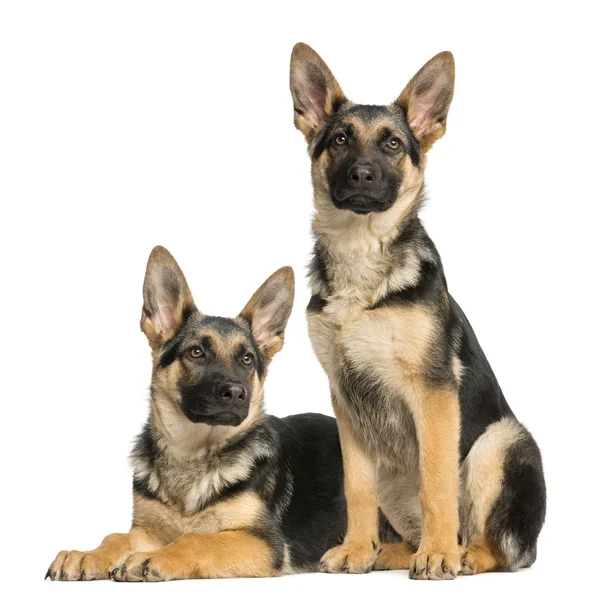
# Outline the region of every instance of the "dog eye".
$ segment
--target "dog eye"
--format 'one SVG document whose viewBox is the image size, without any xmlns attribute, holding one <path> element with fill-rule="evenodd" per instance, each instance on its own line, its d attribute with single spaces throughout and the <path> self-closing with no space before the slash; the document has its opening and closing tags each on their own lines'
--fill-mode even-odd
<svg viewBox="0 0 597 600">
<path fill-rule="evenodd" d="M 400 141 L 398 138 L 394 137 L 395 138 L 391 138 L 387 143 L 387 146 L 392 149 L 398 149 L 400 146 Z"/>
<path fill-rule="evenodd" d="M 190 358 L 196 359 L 201 357 L 205 355 L 204 354 L 200 347 L 193 347 L 188 350 L 188 354 Z"/>
<path fill-rule="evenodd" d="M 243 364 L 247 365 L 251 365 L 253 361 L 253 359 L 251 355 L 250 354 L 246 354 L 242 359 Z"/>
<path fill-rule="evenodd" d="M 347 140 L 346 136 L 345 135 L 341 133 L 342 134 L 338 134 L 335 138 L 334 141 L 337 146 L 341 146 L 345 144 Z"/>
</svg>

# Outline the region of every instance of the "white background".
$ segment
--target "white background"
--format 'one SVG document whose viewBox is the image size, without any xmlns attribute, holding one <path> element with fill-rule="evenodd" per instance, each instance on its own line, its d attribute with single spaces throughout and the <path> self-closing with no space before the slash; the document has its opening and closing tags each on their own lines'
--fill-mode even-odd
<svg viewBox="0 0 597 600">
<path fill-rule="evenodd" d="M 257 595 L 267 597 L 439 596 L 518 597 L 585 589 L 594 573 L 595 378 L 595 151 L 595 43 L 589 3 L 523 3 L 339 2 L 245 3 L 105 2 L 4 2 L 0 11 L 0 58 L 1 314 L 2 574 L 0 586 L 13 597 L 153 597 L 181 593 L 189 597 Z M 138 326 L 145 261 L 153 245 L 164 244 L 180 262 L 202 311 L 232 317 L 270 273 L 287 263 L 297 270 L 297 297 L 284 351 L 273 361 L 265 395 L 270 412 L 279 415 L 305 411 L 331 412 L 324 375 L 311 351 L 303 313 L 309 297 L 305 276 L 310 252 L 311 187 L 305 141 L 295 128 L 287 75 L 290 53 L 295 41 L 308 42 L 324 57 L 350 99 L 366 103 L 390 103 L 427 59 L 446 48 L 455 54 L 458 79 L 446 137 L 431 151 L 427 174 L 430 199 L 422 217 L 442 255 L 451 291 L 467 313 L 515 412 L 534 434 L 543 452 L 548 489 L 548 513 L 535 566 L 517 574 L 490 574 L 443 583 L 411 582 L 405 572 L 360 575 L 300 575 L 272 580 L 179 582 L 159 585 L 43 582 L 46 568 L 59 550 L 93 548 L 105 534 L 128 529 L 131 503 L 127 452 L 146 415 L 150 365 L 149 350 Z"/>
</svg>

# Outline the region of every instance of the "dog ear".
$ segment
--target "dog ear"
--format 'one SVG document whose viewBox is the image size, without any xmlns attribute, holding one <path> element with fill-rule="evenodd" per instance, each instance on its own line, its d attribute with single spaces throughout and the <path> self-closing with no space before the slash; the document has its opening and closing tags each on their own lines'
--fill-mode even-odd
<svg viewBox="0 0 597 600">
<path fill-rule="evenodd" d="M 315 134 L 336 110 L 347 100 L 332 73 L 325 63 L 315 51 L 307 45 L 302 43 L 297 43 L 293 48 L 290 67 L 290 87 L 294 104 L 294 124 L 302 133 L 310 144 Z"/>
<path fill-rule="evenodd" d="M 174 336 L 186 321 L 190 315 L 197 311 L 189 288 L 183 273 L 172 255 L 164 247 L 156 246 L 152 251 L 148 260 L 143 290 L 143 307 L 141 321 L 141 328 L 147 337 L 152 348 L 160 346 Z"/>
<path fill-rule="evenodd" d="M 425 151 L 429 149 L 435 141 L 441 138 L 445 134 L 448 111 L 453 97 L 455 73 L 455 67 L 453 55 L 446 51 L 438 54 L 428 61 L 411 80 L 396 101 L 397 105 L 403 110 L 411 129 Z"/>
<path fill-rule="evenodd" d="M 253 336 L 268 364 L 272 358 L 282 347 L 284 339 L 284 331 L 293 307 L 295 286 L 293 269 L 289 267 L 283 267 L 270 276 L 254 294 L 242 311 L 239 316 L 250 324 Z"/>
</svg>

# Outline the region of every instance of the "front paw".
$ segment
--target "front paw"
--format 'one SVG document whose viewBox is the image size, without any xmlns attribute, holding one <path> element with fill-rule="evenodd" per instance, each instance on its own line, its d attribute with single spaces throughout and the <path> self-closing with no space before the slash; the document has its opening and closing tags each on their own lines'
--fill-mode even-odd
<svg viewBox="0 0 597 600">
<path fill-rule="evenodd" d="M 350 573 L 366 573 L 371 571 L 379 550 L 379 546 L 377 542 L 373 540 L 365 542 L 346 542 L 329 550 L 322 558 L 319 567 L 320 572 L 335 573 L 345 572 Z"/>
<path fill-rule="evenodd" d="M 166 581 L 178 578 L 172 565 L 168 559 L 158 552 L 127 552 L 119 558 L 115 567 L 109 575 L 115 581 L 124 581 L 135 582 L 142 581 L 149 582 Z"/>
<path fill-rule="evenodd" d="M 428 552 L 419 550 L 411 559 L 409 575 L 410 579 L 429 580 L 448 580 L 455 579 L 461 569 L 458 548 L 453 551 L 446 552 L 438 551 L 434 551 Z"/>
<path fill-rule="evenodd" d="M 110 566 L 97 552 L 61 551 L 57 556 L 50 566 L 46 574 L 46 578 L 53 580 L 72 581 L 84 581 L 109 578 L 109 570 Z"/>
</svg>

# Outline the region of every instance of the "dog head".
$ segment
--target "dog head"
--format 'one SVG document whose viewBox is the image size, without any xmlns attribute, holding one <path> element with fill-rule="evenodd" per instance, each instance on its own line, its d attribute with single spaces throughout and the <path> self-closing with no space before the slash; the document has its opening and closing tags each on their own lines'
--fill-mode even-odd
<svg viewBox="0 0 597 600">
<path fill-rule="evenodd" d="M 422 187 L 426 153 L 445 132 L 448 110 L 453 96 L 454 80 L 454 61 L 451 52 L 442 52 L 433 58 L 414 76 L 395 102 L 386 106 L 377 106 L 354 104 L 347 99 L 330 70 L 317 53 L 305 44 L 299 43 L 293 48 L 290 72 L 290 84 L 294 105 L 295 125 L 304 135 L 308 143 L 313 165 L 312 171 L 317 209 L 329 212 L 331 207 L 360 216 L 389 211 L 401 203 L 413 189 Z M 397 209 L 403 213 L 406 205 Z"/>
<path fill-rule="evenodd" d="M 224 318 L 204 315 L 197 309 L 182 271 L 170 253 L 165 248 L 157 246 L 151 253 L 147 267 L 143 291 L 143 304 L 141 328 L 149 340 L 153 355 L 152 402 L 158 402 L 163 421 L 186 420 L 196 424 L 237 427 L 261 413 L 266 368 L 273 356 L 282 348 L 285 328 L 292 309 L 294 294 L 294 276 L 291 267 L 285 267 L 277 271 L 261 286 L 236 318 Z"/>
</svg>

